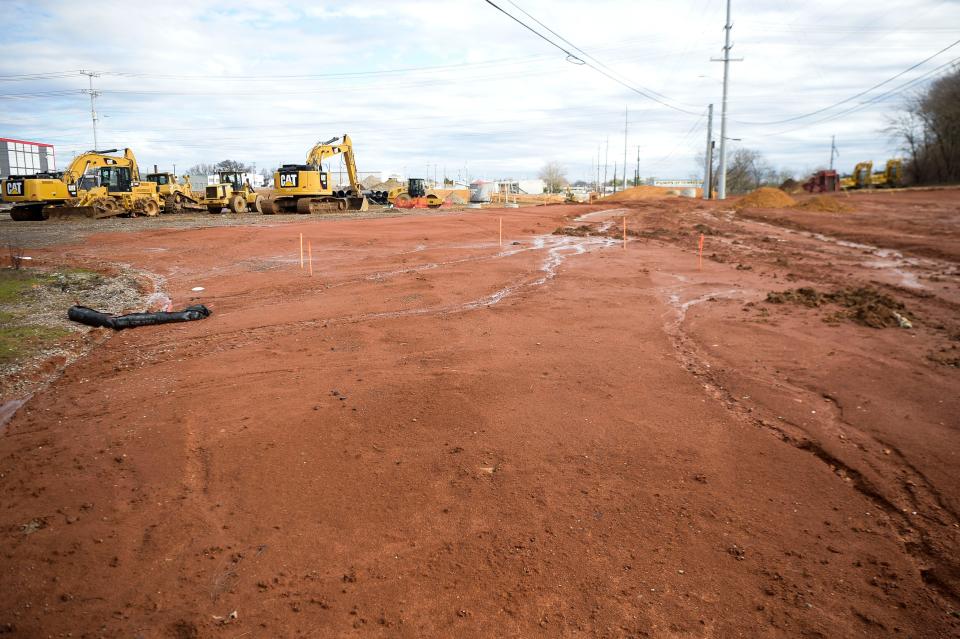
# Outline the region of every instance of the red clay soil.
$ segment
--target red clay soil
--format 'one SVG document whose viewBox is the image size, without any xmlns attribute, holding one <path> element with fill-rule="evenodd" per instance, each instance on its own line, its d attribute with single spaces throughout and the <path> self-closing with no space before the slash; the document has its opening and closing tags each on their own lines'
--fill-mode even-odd
<svg viewBox="0 0 960 639">
<path fill-rule="evenodd" d="M 784 226 L 815 225 L 824 214 L 752 211 L 750 220 L 721 204 L 673 200 L 611 206 L 557 206 L 359 221 L 313 219 L 272 226 L 104 234 L 35 254 L 92 266 L 125 263 L 162 275 L 175 307 L 202 301 L 214 311 L 208 320 L 118 332 L 31 399 L 0 432 L 1 631 L 13 637 L 325 637 L 329 636 L 468 637 L 950 637 L 960 633 L 959 369 L 949 363 L 960 336 L 957 262 L 930 256 L 946 251 L 941 208 L 919 208 L 909 216 L 917 252 L 894 252 L 906 214 L 864 230 L 859 218 L 829 218 L 829 232 L 872 235 L 870 248 Z M 767 293 L 807 286 L 826 292 L 855 285 L 871 286 L 902 301 L 914 328 L 872 329 L 837 317 L 834 308 L 765 303 Z M 299 268 L 300 233 L 313 245 L 314 277 Z M 551 233 L 564 225 L 593 227 L 596 233 L 573 236 Z M 625 250 L 617 239 L 626 214 L 630 239 Z M 701 233 L 706 238 L 702 271 L 694 249 Z M 498 217 L 504 217 L 504 246 L 497 246 Z"/>
</svg>

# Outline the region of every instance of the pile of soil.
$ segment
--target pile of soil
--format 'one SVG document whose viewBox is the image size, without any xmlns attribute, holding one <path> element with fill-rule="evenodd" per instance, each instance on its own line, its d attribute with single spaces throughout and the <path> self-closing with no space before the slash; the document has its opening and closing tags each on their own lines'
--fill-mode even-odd
<svg viewBox="0 0 960 639">
<path fill-rule="evenodd" d="M 847 319 L 861 325 L 873 328 L 900 327 L 909 329 L 912 325 L 906 314 L 905 305 L 889 296 L 869 287 L 848 288 L 822 294 L 809 286 L 767 294 L 766 302 L 776 304 L 790 303 L 813 308 L 828 304 L 838 305 L 846 309 L 836 314 L 835 319 Z"/>
<path fill-rule="evenodd" d="M 621 202 L 669 197 L 678 195 L 678 190 L 659 187 L 643 185 L 635 187 L 629 188 L 623 191 L 601 198 L 604 202 Z"/>
<path fill-rule="evenodd" d="M 812 211 L 841 213 L 850 212 L 853 208 L 831 196 L 825 195 L 818 195 L 802 201 L 795 205 L 794 208 Z"/>
<path fill-rule="evenodd" d="M 434 194 L 445 200 L 456 198 L 460 200 L 460 203 L 465 203 L 469 198 L 469 191 L 466 189 L 428 189 L 427 192 Z"/>
<path fill-rule="evenodd" d="M 735 205 L 735 209 L 762 208 L 785 208 L 794 206 L 797 202 L 790 196 L 777 188 L 767 187 L 760 187 L 749 194 L 739 199 Z"/>
<path fill-rule="evenodd" d="M 405 185 L 398 180 L 393 178 L 391 178 L 383 182 L 378 183 L 371 187 L 372 190 L 384 191 L 388 191 Z"/>
</svg>

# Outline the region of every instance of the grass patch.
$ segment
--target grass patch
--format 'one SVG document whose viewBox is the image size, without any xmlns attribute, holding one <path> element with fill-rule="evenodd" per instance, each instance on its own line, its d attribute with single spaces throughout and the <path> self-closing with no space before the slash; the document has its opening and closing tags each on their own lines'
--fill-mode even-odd
<svg viewBox="0 0 960 639">
<path fill-rule="evenodd" d="M 43 275 L 38 275 L 25 270 L 3 269 L 0 272 L 0 303 L 16 303 L 25 292 L 36 286 L 45 284 L 49 282 L 49 276 Z"/>
<path fill-rule="evenodd" d="M 71 333 L 65 329 L 39 326 L 18 326 L 9 324 L 10 314 L 0 313 L 0 365 L 31 355 L 35 351 L 42 349 L 55 343 Z"/>
</svg>

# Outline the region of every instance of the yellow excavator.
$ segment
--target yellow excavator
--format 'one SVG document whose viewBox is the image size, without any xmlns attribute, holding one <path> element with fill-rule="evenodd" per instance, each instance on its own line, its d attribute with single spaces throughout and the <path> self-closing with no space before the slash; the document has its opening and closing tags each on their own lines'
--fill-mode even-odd
<svg viewBox="0 0 960 639">
<path fill-rule="evenodd" d="M 307 213 L 314 214 L 333 211 L 354 210 L 366 211 L 370 205 L 359 184 L 352 142 L 349 136 L 345 134 L 341 138 L 337 137 L 315 144 L 307 154 L 306 164 L 284 164 L 274 174 L 274 188 L 262 202 L 263 214 L 288 213 Z M 343 155 L 350 184 L 350 190 L 337 190 L 333 188 L 330 172 L 324 170 L 322 162 L 339 154 Z"/>
<path fill-rule="evenodd" d="M 840 185 L 842 189 L 889 188 L 893 188 L 901 186 L 903 182 L 903 163 L 901 159 L 888 159 L 883 172 L 873 173 L 873 161 L 860 162 L 856 165 L 851 175 L 841 178 Z"/>
<path fill-rule="evenodd" d="M 12 175 L 1 182 L 2 201 L 14 204 L 10 212 L 11 218 L 18 221 L 41 220 L 55 218 L 82 217 L 100 218 L 124 215 L 158 215 L 160 211 L 160 200 L 156 183 L 140 181 L 139 170 L 132 150 L 125 149 L 123 156 L 111 156 L 117 149 L 84 153 L 75 158 L 66 171 L 40 173 L 33 175 Z"/>
</svg>

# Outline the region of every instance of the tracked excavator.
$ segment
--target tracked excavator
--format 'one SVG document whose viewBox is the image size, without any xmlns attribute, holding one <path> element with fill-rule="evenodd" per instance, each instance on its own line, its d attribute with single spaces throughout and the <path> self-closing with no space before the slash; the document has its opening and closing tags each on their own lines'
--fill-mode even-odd
<svg viewBox="0 0 960 639">
<path fill-rule="evenodd" d="M 73 160 L 66 171 L 40 173 L 32 175 L 12 175 L 1 182 L 2 201 L 14 204 L 10 214 L 12 219 L 20 221 L 81 217 L 98 218 L 126 215 L 159 215 L 160 201 L 157 185 L 152 182 L 140 182 L 139 169 L 132 151 L 125 148 L 123 156 L 111 156 L 117 149 L 85 152 Z"/>
<path fill-rule="evenodd" d="M 352 142 L 349 136 L 345 134 L 341 138 L 337 137 L 315 144 L 307 154 L 306 164 L 284 164 L 274 174 L 274 188 L 262 202 L 263 214 L 288 213 L 317 214 L 327 212 L 349 210 L 366 211 L 370 205 L 359 184 Z M 350 184 L 350 190 L 333 189 L 330 172 L 324 170 L 323 162 L 339 154 L 343 155 Z"/>
<path fill-rule="evenodd" d="M 888 159 L 882 172 L 873 172 L 873 161 L 860 162 L 856 165 L 851 175 L 841 178 L 840 185 L 842 189 L 885 188 L 894 188 L 903 185 L 903 162 L 900 158 Z"/>
</svg>

